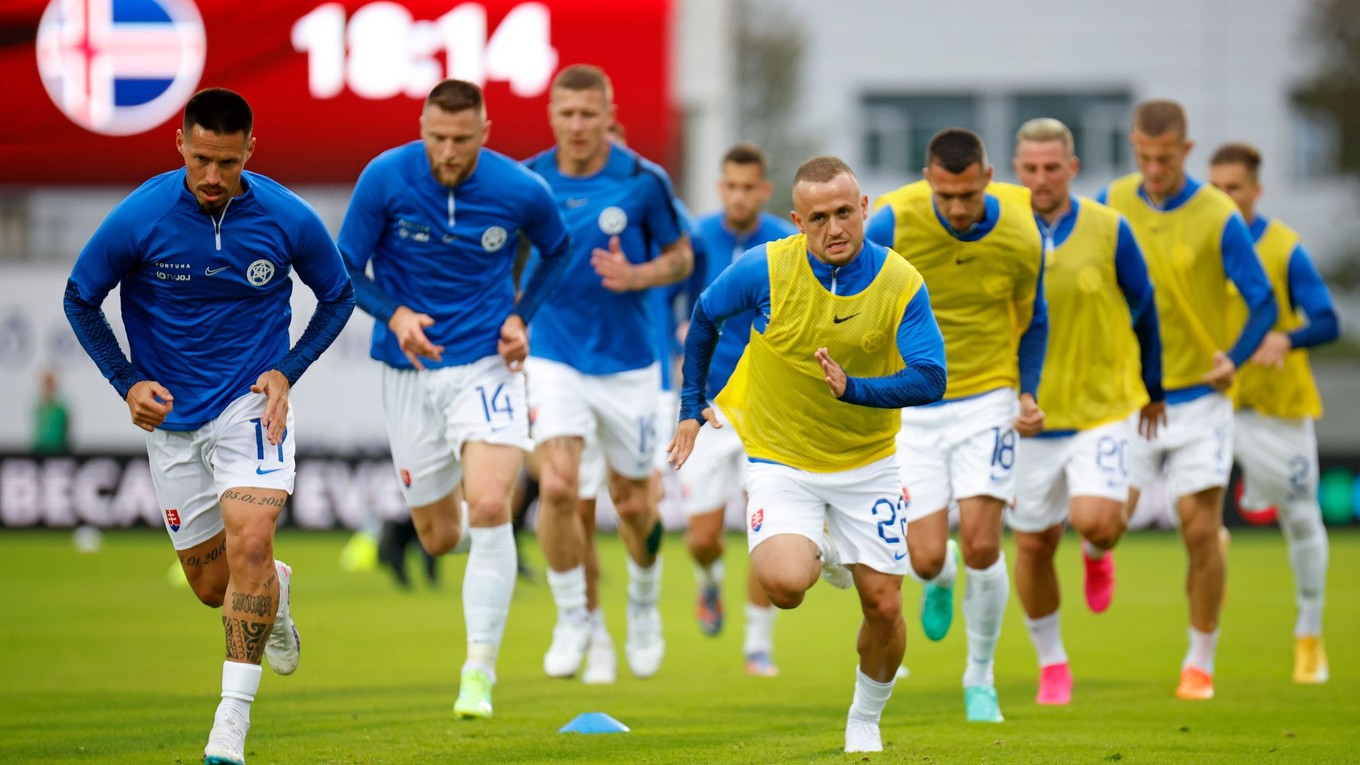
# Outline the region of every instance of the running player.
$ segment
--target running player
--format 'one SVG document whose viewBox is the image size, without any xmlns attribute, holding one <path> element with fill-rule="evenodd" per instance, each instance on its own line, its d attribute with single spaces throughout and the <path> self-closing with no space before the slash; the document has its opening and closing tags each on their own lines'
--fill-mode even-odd
<svg viewBox="0 0 1360 765">
<path fill-rule="evenodd" d="M 1036 399 L 1049 329 L 1042 285 L 1043 249 L 1026 188 L 991 182 L 993 171 L 980 138 L 970 130 L 948 129 L 936 134 L 929 143 L 924 178 L 881 197 L 867 234 L 874 241 L 890 245 L 920 271 L 932 290 L 949 363 L 949 386 L 940 405 L 903 410 L 898 445 L 903 490 L 907 497 L 908 539 L 913 573 L 925 583 L 921 609 L 923 631 L 932 640 L 941 640 L 951 626 L 958 548 L 949 537 L 948 506 L 958 502 L 962 556 L 969 575 L 963 605 L 967 626 L 968 658 L 963 680 L 967 720 L 1003 722 L 994 684 L 993 661 L 1010 586 L 1001 545 L 1002 509 L 1014 498 L 1016 437 L 1038 434 L 1045 419 Z"/>
<path fill-rule="evenodd" d="M 1161 349 L 1153 293 L 1145 262 L 1126 220 L 1102 204 L 1071 194 L 1070 184 L 1080 168 L 1071 131 L 1058 120 L 1043 118 L 1024 123 L 1017 134 L 1013 172 L 1030 191 L 1032 207 L 1045 244 L 1045 290 L 1051 321 L 1040 396 L 1046 407 L 1044 432 L 1021 440 L 1016 451 L 1017 502 L 1008 519 L 1016 539 L 1015 582 L 1041 667 L 1037 703 L 1059 705 L 1070 703 L 1072 678 L 1059 624 L 1060 590 L 1053 562 L 1067 520 L 1082 537 L 1086 602 L 1097 614 L 1108 609 L 1114 585 L 1113 548 L 1127 528 L 1123 507 L 1129 494 L 1125 452 L 1133 430 L 1152 437 L 1165 419 L 1165 397 L 1161 384 Z M 1141 407 L 1136 424 L 1128 417 Z"/>
<path fill-rule="evenodd" d="M 152 177 L 115 208 L 79 254 L 65 292 L 65 311 L 82 345 L 128 405 L 133 423 L 147 432 L 148 459 L 165 524 L 189 584 L 203 604 L 221 609 L 227 647 L 219 703 L 203 757 L 206 764 L 243 765 L 251 704 L 259 688 L 262 657 L 280 674 L 292 674 L 300 659 L 300 642 L 290 611 L 291 568 L 274 558 L 275 523 L 294 485 L 295 434 L 289 396 L 298 379 L 339 334 L 354 308 L 353 292 L 338 250 L 320 218 L 304 201 L 270 178 L 243 170 L 256 145 L 251 107 L 238 93 L 216 88 L 198 92 L 188 102 L 175 140 L 186 168 Z M 291 270 L 315 293 L 319 303 L 298 343 L 289 348 Z M 124 356 L 100 306 L 114 286 L 120 286 L 123 319 L 133 360 Z"/>
<path fill-rule="evenodd" d="M 689 517 L 687 544 L 694 559 L 698 589 L 696 614 L 702 632 L 716 636 L 724 624 L 724 610 L 722 602 L 724 518 L 727 501 L 744 483 L 747 459 L 735 430 L 722 427 L 696 443 L 695 450 L 679 474 L 684 486 L 684 507 Z M 700 291 L 709 285 L 745 251 L 798 232 L 789 222 L 763 211 L 773 191 L 763 150 L 752 143 L 739 143 L 724 154 L 718 187 L 723 209 L 699 219 L 696 252 L 701 245 L 707 256 L 706 269 L 692 278 Z M 779 673 L 773 659 L 773 628 L 777 611 L 751 572 L 748 578 L 744 649 L 746 672 L 758 676 L 773 676 Z M 723 389 L 744 349 L 755 315 L 753 311 L 726 320 L 709 371 L 706 396 L 711 400 Z M 721 423 L 727 420 L 715 405 L 714 413 Z"/>
<path fill-rule="evenodd" d="M 531 403 L 535 411 L 534 440 L 540 471 L 539 537 L 550 569 L 548 579 L 559 614 L 551 645 L 544 659 L 544 672 L 553 677 L 572 676 L 579 670 L 592 632 L 586 604 L 585 537 L 577 507 L 580 462 L 585 436 L 596 433 L 608 467 L 608 482 L 629 559 L 628 626 L 625 653 L 632 672 L 642 678 L 658 671 L 665 650 L 659 609 L 661 524 L 650 486 L 654 457 L 659 372 L 649 333 L 650 323 L 641 291 L 679 281 L 690 272 L 693 253 L 676 214 L 670 182 L 662 169 L 607 138 L 614 111 L 612 84 L 599 68 L 576 64 L 557 73 L 550 90 L 549 115 L 558 145 L 528 160 L 527 165 L 546 179 L 570 228 L 574 249 L 560 289 L 547 300 L 533 335 Z"/>
<path fill-rule="evenodd" d="M 462 592 L 468 645 L 454 712 L 461 718 L 491 718 L 496 661 L 516 577 L 516 557 L 509 503 L 525 450 L 530 447 L 524 375 L 520 368 L 528 352 L 526 326 L 558 278 L 571 250 L 565 225 L 544 182 L 515 161 L 484 147 L 490 127 L 481 88 L 467 81 L 445 80 L 429 91 L 420 119 L 421 138 L 378 155 L 360 176 L 338 239 L 353 276 L 360 307 L 375 318 L 371 354 L 383 366 L 383 397 L 394 464 L 423 547 L 434 556 L 451 551 L 465 536 L 471 543 Z M 538 247 L 544 258 L 517 301 L 511 274 L 519 231 Z M 466 522 L 457 488 L 466 499 Z M 365 275 L 371 261 L 374 277 Z"/>
<path fill-rule="evenodd" d="M 1129 450 L 1130 508 L 1137 505 L 1139 490 L 1159 468 L 1166 470 L 1169 491 L 1175 498 L 1182 536 L 1188 552 L 1189 644 L 1176 694 L 1183 699 L 1212 699 L 1214 662 L 1225 579 L 1225 562 L 1220 546 L 1223 490 L 1229 478 L 1232 452 L 1232 404 L 1225 392 L 1232 386 L 1236 369 L 1246 363 L 1277 318 L 1276 305 L 1246 225 L 1229 197 L 1185 174 L 1184 163 L 1191 148 L 1184 109 L 1175 101 L 1151 100 L 1136 107 L 1130 138 L 1139 172 L 1115 180 L 1098 197 L 1128 219 L 1146 259 L 1153 284 L 1162 337 L 1168 423 L 1153 440 L 1133 439 Z M 1234 341 L 1229 315 L 1226 281 L 1232 279 L 1249 307 L 1249 317 Z"/>
<path fill-rule="evenodd" d="M 1210 182 L 1233 199 L 1246 221 L 1280 309 L 1278 321 L 1246 365 L 1237 372 L 1234 454 L 1244 472 L 1244 489 L 1239 504 L 1247 510 L 1278 508 L 1296 584 L 1295 666 L 1292 679 L 1299 683 L 1325 683 L 1330 677 L 1322 636 L 1322 615 L 1329 553 L 1328 540 L 1317 498 L 1319 472 L 1314 421 L 1322 416 L 1322 402 L 1309 364 L 1307 348 L 1334 341 L 1340 333 L 1330 294 L 1296 232 L 1276 219 L 1257 214 L 1256 205 L 1262 191 L 1259 179 L 1261 155 L 1255 147 L 1235 142 L 1218 148 L 1210 162 Z M 1234 328 L 1246 323 L 1246 304 L 1237 298 L 1231 302 Z"/>
<path fill-rule="evenodd" d="M 836 587 L 856 586 L 863 612 L 854 698 L 847 717 L 845 752 L 882 751 L 879 721 L 907 644 L 900 590 L 907 554 L 895 455 L 901 408 L 936 401 L 945 389 L 944 347 L 922 278 L 909 264 L 863 236 L 869 206 L 851 169 L 834 156 L 806 161 L 794 175 L 793 219 L 802 233 L 749 250 L 704 292 L 694 312 L 687 340 L 681 421 L 670 447 L 672 464 L 682 468 L 704 423 L 725 428 L 705 399 L 710 365 L 724 320 L 755 310 L 747 348 L 718 400 L 749 454 L 747 525 L 751 563 L 761 587 L 776 606 L 787 609 L 799 606 L 821 573 Z"/>
</svg>

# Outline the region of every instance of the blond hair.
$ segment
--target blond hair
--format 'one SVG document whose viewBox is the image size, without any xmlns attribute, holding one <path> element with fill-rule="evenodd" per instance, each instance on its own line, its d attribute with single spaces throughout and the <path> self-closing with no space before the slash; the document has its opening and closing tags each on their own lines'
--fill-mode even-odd
<svg viewBox="0 0 1360 765">
<path fill-rule="evenodd" d="M 1029 120 L 1021 125 L 1016 135 L 1016 148 L 1018 152 L 1020 143 L 1026 141 L 1037 143 L 1043 143 L 1057 141 L 1061 142 L 1069 156 L 1075 155 L 1075 144 L 1072 132 L 1063 122 L 1053 118 L 1044 117 Z"/>
</svg>

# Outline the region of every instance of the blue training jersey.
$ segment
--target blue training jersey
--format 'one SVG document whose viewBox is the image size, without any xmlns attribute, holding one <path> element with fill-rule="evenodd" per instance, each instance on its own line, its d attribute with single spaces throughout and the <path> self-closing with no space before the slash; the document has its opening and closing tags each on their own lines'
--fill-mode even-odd
<svg viewBox="0 0 1360 765">
<path fill-rule="evenodd" d="M 660 362 L 661 390 L 669 392 L 677 389 L 675 362 L 684 355 L 677 336 L 681 316 L 688 316 L 690 278 L 676 283 L 648 289 L 648 309 L 652 324 L 652 333 L 655 355 Z M 691 278 L 698 273 L 702 263 L 706 262 L 707 256 L 702 244 L 696 236 L 696 222 L 684 202 L 675 198 L 676 211 L 681 223 L 683 232 L 691 238 L 691 245 L 694 257 L 694 268 Z M 682 298 L 686 303 L 684 312 L 679 314 Z M 692 298 L 697 300 L 697 293 Z"/>
<path fill-rule="evenodd" d="M 243 171 L 244 192 L 217 214 L 204 213 L 185 183 L 186 171 L 182 169 L 153 177 L 121 202 L 108 216 L 79 255 L 68 284 L 65 308 L 80 341 L 124 399 L 132 386 L 143 379 L 160 382 L 175 398 L 162 430 L 194 430 L 215 418 L 235 399 L 247 393 L 262 373 L 277 368 L 293 383 L 340 332 L 355 304 L 349 278 L 333 239 L 314 210 L 292 192 L 265 176 Z M 292 281 L 288 276 L 292 270 L 316 293 L 319 305 L 302 339 L 289 351 Z M 121 307 L 132 358 L 129 366 L 99 307 L 114 286 L 120 286 Z"/>
<path fill-rule="evenodd" d="M 725 224 L 725 214 L 720 211 L 701 218 L 697 225 L 696 250 L 701 242 L 707 256 L 699 292 L 705 288 L 747 250 L 798 233 L 797 228 L 789 221 L 765 212 L 760 213 L 757 226 L 752 232 L 740 234 L 730 231 Z M 725 321 L 709 367 L 707 386 L 707 395 L 711 401 L 725 386 L 745 349 L 756 313 L 748 311 L 729 318 Z"/>
<path fill-rule="evenodd" d="M 646 367 L 656 360 L 645 291 L 615 293 L 605 288 L 590 262 L 594 249 L 608 250 L 611 236 L 619 236 L 621 249 L 632 263 L 644 263 L 681 238 L 683 232 L 674 205 L 674 194 L 666 171 L 627 148 L 612 144 L 606 164 L 598 173 L 582 177 L 564 175 L 559 171 L 555 147 L 526 161 L 526 165 L 544 178 L 552 189 L 571 236 L 572 252 L 558 288 L 545 300 L 531 334 L 531 355 L 568 365 L 585 374 L 605 375 Z M 543 268 L 541 253 L 535 253 L 529 269 Z"/>
<path fill-rule="evenodd" d="M 361 174 L 341 228 L 338 244 L 355 279 L 360 307 L 375 317 L 370 356 L 394 368 L 413 368 L 386 323 L 399 305 L 430 316 L 436 322 L 424 331 L 430 342 L 444 348 L 441 361 L 421 360 L 426 369 L 462 365 L 497 353 L 500 326 L 516 307 L 512 273 L 520 231 L 537 247 L 555 259 L 569 252 L 568 234 L 553 198 L 544 181 L 505 155 L 482 148 L 473 172 L 456 187 L 445 186 L 434 177 L 423 142 L 415 141 L 379 154 Z M 527 288 L 518 310 L 528 322 L 545 287 Z M 371 283 L 364 273 L 371 260 L 373 271 Z"/>
</svg>

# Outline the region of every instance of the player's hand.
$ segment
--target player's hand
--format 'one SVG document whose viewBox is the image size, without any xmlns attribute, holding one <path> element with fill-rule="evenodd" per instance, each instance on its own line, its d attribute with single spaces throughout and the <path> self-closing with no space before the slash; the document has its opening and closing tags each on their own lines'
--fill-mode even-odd
<svg viewBox="0 0 1360 765">
<path fill-rule="evenodd" d="M 425 368 L 419 359 L 426 358 L 438 362 L 442 357 L 443 346 L 434 346 L 425 335 L 424 330 L 435 323 L 433 318 L 426 314 L 416 312 L 405 306 L 401 306 L 393 314 L 388 323 L 389 328 L 397 338 L 401 349 L 413 366 L 420 371 Z"/>
<path fill-rule="evenodd" d="M 1202 377 L 1204 381 L 1218 391 L 1225 391 L 1233 385 L 1236 367 L 1234 363 L 1228 355 L 1221 351 L 1215 351 L 1213 369 Z"/>
<path fill-rule="evenodd" d="M 847 377 L 842 367 L 830 357 L 828 349 L 824 347 L 815 351 L 814 356 L 821 365 L 825 380 L 828 385 L 833 396 L 839 399 L 844 395 L 847 385 Z"/>
<path fill-rule="evenodd" d="M 1013 422 L 1013 427 L 1021 437 L 1034 437 L 1043 431 L 1045 414 L 1038 405 L 1033 395 L 1025 392 L 1019 396 L 1020 414 Z"/>
<path fill-rule="evenodd" d="M 173 395 L 156 381 L 141 381 L 132 386 L 125 400 L 128 404 L 133 424 L 149 433 L 162 424 L 173 407 Z"/>
<path fill-rule="evenodd" d="M 636 268 L 628 259 L 621 249 L 619 236 L 611 236 L 608 250 L 594 248 L 592 252 L 591 264 L 598 276 L 600 276 L 604 287 L 612 292 L 626 292 L 639 290 L 640 280 L 635 272 Z"/>
<path fill-rule="evenodd" d="M 687 418 L 678 424 L 674 435 L 667 447 L 668 461 L 678 472 L 691 454 L 700 429 L 700 423 L 692 418 Z M 717 430 L 723 427 L 716 417 L 712 407 L 705 407 L 701 413 L 707 423 Z"/>
<path fill-rule="evenodd" d="M 263 393 L 267 399 L 265 411 L 260 423 L 266 432 L 266 439 L 270 445 L 278 445 L 283 439 L 286 426 L 289 403 L 290 384 L 285 375 L 276 368 L 261 374 L 250 390 L 254 393 Z"/>
<path fill-rule="evenodd" d="M 1142 407 L 1139 414 L 1138 432 L 1144 439 L 1151 441 L 1155 439 L 1161 429 L 1165 428 L 1167 421 L 1167 410 L 1166 401 L 1150 402 Z"/>
<path fill-rule="evenodd" d="M 1261 366 L 1282 369 L 1287 355 L 1292 348 L 1292 342 L 1288 334 L 1276 331 L 1269 331 L 1250 359 L 1251 362 Z"/>
<path fill-rule="evenodd" d="M 526 326 L 521 316 L 511 313 L 501 325 L 497 351 L 510 370 L 517 372 L 523 368 L 523 362 L 527 357 L 529 349 Z"/>
</svg>

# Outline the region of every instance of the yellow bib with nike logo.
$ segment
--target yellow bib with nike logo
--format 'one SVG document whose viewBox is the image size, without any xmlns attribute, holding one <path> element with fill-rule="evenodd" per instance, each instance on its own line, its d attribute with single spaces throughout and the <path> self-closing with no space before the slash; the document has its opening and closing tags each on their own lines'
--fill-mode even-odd
<svg viewBox="0 0 1360 765">
<path fill-rule="evenodd" d="M 1264 414 L 1284 418 L 1320 418 L 1323 411 L 1321 399 L 1314 378 L 1306 349 L 1293 349 L 1285 355 L 1283 370 L 1248 363 L 1237 371 L 1234 399 L 1237 408 L 1249 408 Z M 1289 333 L 1305 325 L 1306 319 L 1296 310 L 1291 312 L 1288 277 L 1289 261 L 1301 238 L 1294 230 L 1272 218 L 1255 246 L 1271 285 L 1279 310 L 1279 317 L 1273 329 L 1278 332 Z M 1247 321 L 1248 309 L 1234 285 L 1230 284 L 1230 327 L 1239 333 Z"/>
<path fill-rule="evenodd" d="M 1077 220 L 1067 239 L 1046 255 L 1044 281 L 1050 321 L 1048 343 L 1039 394 L 1048 430 L 1084 430 L 1123 419 L 1148 401 L 1141 379 L 1137 340 L 1132 330 L 1130 311 L 1117 279 L 1115 263 L 1120 217 L 1115 211 L 1093 200 L 1082 198 L 1078 201 Z"/>
<path fill-rule="evenodd" d="M 1164 387 L 1171 391 L 1205 384 L 1203 376 L 1212 370 L 1214 352 L 1230 348 L 1234 338 L 1229 325 L 1227 280 L 1223 264 L 1221 242 L 1225 225 L 1237 208 L 1228 196 L 1208 184 L 1201 186 L 1181 207 L 1168 211 L 1155 210 L 1137 193 L 1143 178 L 1137 172 L 1114 181 L 1109 187 L 1108 204 L 1127 218 L 1143 252 L 1154 285 L 1163 350 Z"/>
<path fill-rule="evenodd" d="M 877 377 L 891 375 L 905 367 L 897 344 L 897 331 L 907 306 L 923 283 L 919 273 L 900 258 L 890 256 L 868 287 L 856 295 L 835 296 L 818 281 L 809 264 L 806 235 L 800 234 L 766 244 L 770 287 L 770 312 L 764 333 L 752 329 L 747 348 L 716 401 L 740 437 L 749 456 L 816 473 L 839 472 L 861 467 L 895 454 L 901 410 L 859 406 L 838 400 L 831 392 L 814 352 L 824 346 L 849 377 Z"/>
<path fill-rule="evenodd" d="M 922 180 L 885 194 L 875 202 L 875 210 L 889 205 L 894 212 L 895 228 L 892 247 L 920 272 L 930 291 L 933 311 L 945 342 L 948 382 L 944 399 L 958 399 L 1002 388 L 1019 388 L 1018 341 L 1032 319 L 1038 277 L 1042 256 L 1042 242 L 1032 213 L 1028 188 L 993 182 L 985 190 L 1000 201 L 1000 216 L 993 230 L 976 242 L 959 241 L 936 217 L 930 185 Z"/>
</svg>

